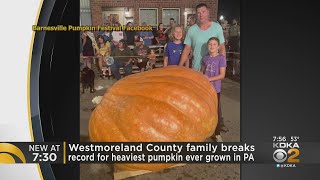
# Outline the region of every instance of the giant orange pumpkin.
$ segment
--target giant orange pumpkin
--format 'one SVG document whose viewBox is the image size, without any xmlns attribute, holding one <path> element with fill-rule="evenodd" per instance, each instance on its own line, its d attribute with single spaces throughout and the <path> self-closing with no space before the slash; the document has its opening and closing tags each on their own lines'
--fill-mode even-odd
<svg viewBox="0 0 320 180">
<path fill-rule="evenodd" d="M 213 134 L 217 124 L 217 96 L 215 90 L 204 75 L 194 70 L 183 67 L 171 66 L 169 67 L 156 69 L 138 74 L 131 75 L 115 83 L 107 92 L 100 103 L 95 109 L 91 116 L 89 126 L 89 132 L 90 140 L 94 142 L 202 142 Z M 132 170 L 142 169 L 154 171 L 163 169 L 173 164 L 118 164 L 117 166 L 123 169 Z"/>
</svg>

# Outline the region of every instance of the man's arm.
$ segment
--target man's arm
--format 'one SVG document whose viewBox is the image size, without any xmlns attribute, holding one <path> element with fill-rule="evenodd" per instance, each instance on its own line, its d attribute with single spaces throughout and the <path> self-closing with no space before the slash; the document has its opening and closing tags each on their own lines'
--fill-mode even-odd
<svg viewBox="0 0 320 180">
<path fill-rule="evenodd" d="M 219 28 L 218 32 L 217 37 L 219 40 L 221 44 L 220 43 L 219 50 L 219 54 L 224 55 L 222 56 L 226 57 L 226 51 L 225 44 L 225 40 L 223 32 L 222 26 L 218 24 Z"/>
<path fill-rule="evenodd" d="M 191 50 L 191 46 L 186 44 L 183 50 L 182 55 L 180 59 L 179 66 L 183 66 L 185 62 L 187 62 L 189 54 Z"/>
<path fill-rule="evenodd" d="M 152 32 L 149 32 L 148 35 L 148 39 L 154 39 L 154 36 Z"/>
<path fill-rule="evenodd" d="M 219 54 L 224 55 L 222 56 L 226 57 L 226 52 L 225 43 L 221 43 L 223 44 L 220 44 L 219 49 Z"/>
<path fill-rule="evenodd" d="M 163 34 L 167 34 L 168 30 L 169 32 L 170 27 L 166 29 L 165 30 L 163 33 Z"/>
</svg>

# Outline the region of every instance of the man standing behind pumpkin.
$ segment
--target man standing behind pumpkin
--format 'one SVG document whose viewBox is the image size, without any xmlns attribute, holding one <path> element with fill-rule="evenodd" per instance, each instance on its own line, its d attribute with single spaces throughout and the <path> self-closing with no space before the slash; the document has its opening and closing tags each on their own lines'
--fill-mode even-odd
<svg viewBox="0 0 320 180">
<path fill-rule="evenodd" d="M 196 6 L 197 18 L 197 23 L 193 25 L 189 28 L 186 36 L 184 42 L 185 46 L 182 55 L 179 65 L 183 66 L 188 59 L 188 57 L 192 49 L 193 55 L 192 68 L 196 70 L 200 71 L 203 57 L 208 54 L 207 42 L 210 37 L 216 37 L 220 40 L 219 53 L 226 57 L 226 52 L 224 43 L 225 41 L 222 28 L 218 23 L 209 20 L 209 11 L 207 5 L 203 3 L 201 3 Z"/>
<path fill-rule="evenodd" d="M 188 57 L 192 49 L 193 57 L 192 64 L 192 68 L 198 71 L 202 70 L 201 69 L 202 63 L 203 58 L 208 54 L 208 47 L 207 42 L 211 37 L 215 37 L 219 39 L 219 54 L 226 57 L 225 41 L 221 25 L 215 22 L 210 21 L 209 16 L 209 11 L 207 5 L 203 3 L 201 3 L 196 6 L 197 18 L 197 23 L 193 25 L 189 28 L 186 36 L 184 42 L 185 46 L 178 66 L 183 66 L 188 59 Z M 224 125 L 222 116 L 219 120 L 221 125 L 220 130 L 225 132 L 229 130 L 224 126 Z"/>
</svg>

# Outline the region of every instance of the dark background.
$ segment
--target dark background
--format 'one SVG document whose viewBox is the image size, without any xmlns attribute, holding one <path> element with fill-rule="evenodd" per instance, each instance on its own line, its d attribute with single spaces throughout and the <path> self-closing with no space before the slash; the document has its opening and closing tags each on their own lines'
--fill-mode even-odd
<svg viewBox="0 0 320 180">
<path fill-rule="evenodd" d="M 241 138 L 242 142 L 262 142 L 271 143 L 273 136 L 300 136 L 300 142 L 320 142 L 318 111 L 319 112 L 320 89 L 318 85 L 319 71 L 318 59 L 319 38 L 317 25 L 312 17 L 318 17 L 317 6 L 308 1 L 268 1 L 241 0 L 232 4 L 241 3 Z M 55 32 L 46 34 L 41 62 L 39 91 L 40 95 L 39 100 L 42 128 L 45 141 L 79 141 L 79 32 Z M 319 164 L 305 164 L 297 168 L 276 169 L 274 164 L 246 165 L 241 166 L 241 179 L 248 180 L 293 179 L 319 179 L 317 172 L 320 168 Z M 68 24 L 79 25 L 79 1 L 57 1 L 50 15 L 49 25 Z M 54 165 L 52 169 L 56 179 L 79 179 L 79 165 Z M 219 17 L 222 13 L 228 20 L 239 13 L 235 10 L 226 12 L 227 0 L 219 0 Z"/>
<path fill-rule="evenodd" d="M 317 6 L 308 1 L 299 2 L 284 0 L 286 1 L 265 1 L 241 0 L 241 140 L 244 142 L 256 141 L 265 142 L 272 142 L 272 136 L 290 136 L 294 135 L 300 137 L 300 142 L 320 142 L 319 123 L 318 117 L 320 96 L 319 93 L 320 89 L 318 85 L 319 79 L 318 59 L 319 36 L 316 35 L 318 31 L 314 23 L 312 17 L 316 16 Z M 301 179 L 319 179 L 319 174 L 320 164 L 309 164 L 294 168 L 277 169 L 274 164 L 262 165 L 242 165 L 241 172 L 242 179 L 247 180 L 251 180 L 290 179 L 294 180 Z"/>
<path fill-rule="evenodd" d="M 218 3 L 218 21 L 220 17 L 222 14 L 227 21 L 228 19 L 229 24 L 232 24 L 232 19 L 235 18 L 239 21 L 240 17 L 240 12 L 241 0 L 219 0 Z"/>
</svg>

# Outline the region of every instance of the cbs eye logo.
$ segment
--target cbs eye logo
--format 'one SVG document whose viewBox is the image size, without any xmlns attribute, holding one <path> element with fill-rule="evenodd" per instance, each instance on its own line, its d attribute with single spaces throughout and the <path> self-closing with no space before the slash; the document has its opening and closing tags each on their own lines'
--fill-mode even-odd
<svg viewBox="0 0 320 180">
<path fill-rule="evenodd" d="M 16 159 L 21 161 L 22 163 L 26 163 L 26 160 L 24 155 L 20 149 L 14 145 L 13 145 L 9 143 L 0 143 L 0 164 L 11 164 L 16 163 Z"/>
<path fill-rule="evenodd" d="M 278 163 L 282 163 L 286 161 L 286 159 L 288 163 L 299 163 L 300 161 L 301 160 L 297 159 L 297 155 L 298 157 L 300 153 L 299 149 L 293 148 L 294 149 L 289 149 L 288 152 L 287 152 L 282 149 L 278 149 L 274 151 L 273 155 L 273 159 Z M 290 155 L 289 157 L 287 156 Z"/>
</svg>

